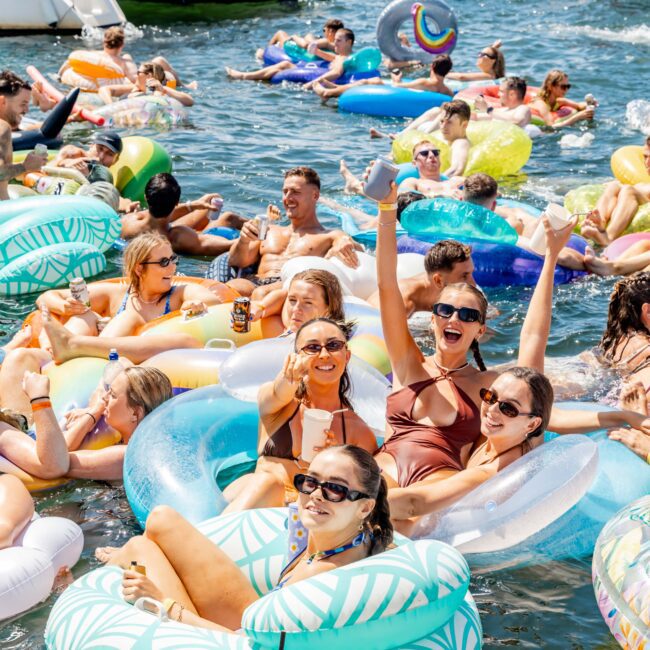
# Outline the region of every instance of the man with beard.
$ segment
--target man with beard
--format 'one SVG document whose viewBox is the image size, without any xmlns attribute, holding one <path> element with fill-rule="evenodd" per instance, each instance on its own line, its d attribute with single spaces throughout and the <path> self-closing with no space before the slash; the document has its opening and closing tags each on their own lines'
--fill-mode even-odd
<svg viewBox="0 0 650 650">
<path fill-rule="evenodd" d="M 31 98 L 31 86 L 26 82 L 10 71 L 0 71 L 0 200 L 9 200 L 8 187 L 9 181 L 26 172 L 38 171 L 47 161 L 47 155 L 41 155 L 31 152 L 27 155 L 22 163 L 13 164 L 12 131 L 17 130 L 23 117 L 28 111 Z"/>
</svg>

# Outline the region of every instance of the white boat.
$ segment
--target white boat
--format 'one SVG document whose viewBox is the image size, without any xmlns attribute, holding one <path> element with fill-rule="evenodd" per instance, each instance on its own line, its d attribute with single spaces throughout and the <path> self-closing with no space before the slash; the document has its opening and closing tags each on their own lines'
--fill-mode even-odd
<svg viewBox="0 0 650 650">
<path fill-rule="evenodd" d="M 0 35 L 33 33 L 40 32 L 65 33 L 73 33 L 80 32 L 84 26 L 104 28 L 126 23 L 126 18 L 116 0 L 0 0 Z"/>
</svg>

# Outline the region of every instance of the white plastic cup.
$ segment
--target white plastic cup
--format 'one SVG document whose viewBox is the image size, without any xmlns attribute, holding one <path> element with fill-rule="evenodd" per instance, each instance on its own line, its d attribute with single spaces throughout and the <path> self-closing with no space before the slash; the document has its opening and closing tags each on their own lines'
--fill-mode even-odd
<svg viewBox="0 0 650 650">
<path fill-rule="evenodd" d="M 318 453 L 314 451 L 314 447 L 324 447 L 327 437 L 325 432 L 330 429 L 333 419 L 333 414 L 328 411 L 320 409 L 308 409 L 303 410 L 303 428 L 301 458 L 306 461 L 311 462 Z"/>
<path fill-rule="evenodd" d="M 571 218 L 567 211 L 560 205 L 555 203 L 549 203 L 543 212 L 540 216 L 539 221 L 531 239 L 529 245 L 531 250 L 539 255 L 544 256 L 547 248 L 546 243 L 545 229 L 542 217 L 546 215 L 553 230 L 558 231 L 565 227 L 569 224 Z"/>
</svg>

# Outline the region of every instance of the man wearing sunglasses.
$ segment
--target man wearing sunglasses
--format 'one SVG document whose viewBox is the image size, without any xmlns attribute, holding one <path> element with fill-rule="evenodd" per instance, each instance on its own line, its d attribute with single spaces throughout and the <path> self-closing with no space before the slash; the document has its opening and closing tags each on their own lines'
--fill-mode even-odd
<svg viewBox="0 0 650 650">
<path fill-rule="evenodd" d="M 356 268 L 359 263 L 356 250 L 360 248 L 347 233 L 340 230 L 328 230 L 318 220 L 316 209 L 320 194 L 320 179 L 316 171 L 308 167 L 297 167 L 286 171 L 282 190 L 285 213 L 290 222 L 288 226 L 270 224 L 265 240 L 259 240 L 258 220 L 247 220 L 242 227 L 240 237 L 231 246 L 229 256 L 229 266 L 244 269 L 257 264 L 256 274 L 232 280 L 228 283 L 243 295 L 259 299 L 272 290 L 279 287 L 281 269 L 286 262 L 293 258 L 307 255 L 328 258 L 337 257 L 351 268 Z"/>
<path fill-rule="evenodd" d="M 146 210 L 125 214 L 122 220 L 121 238 L 130 239 L 144 232 L 155 230 L 168 239 L 175 253 L 187 255 L 206 256 L 216 256 L 228 251 L 233 241 L 221 236 L 200 232 L 203 228 L 208 229 L 221 226 L 239 229 L 245 220 L 231 212 L 225 212 L 212 222 L 208 217 L 208 212 L 214 209 L 211 202 L 214 198 L 221 198 L 219 194 L 213 193 L 205 195 L 198 199 L 179 203 L 182 189 L 172 174 L 158 173 L 151 178 L 145 188 Z"/>
<path fill-rule="evenodd" d="M 0 200 L 9 200 L 8 189 L 8 182 L 21 174 L 40 170 L 43 165 L 47 163 L 47 156 L 39 155 L 34 152 L 29 152 L 22 163 L 13 164 L 13 155 L 12 131 L 17 130 L 23 117 L 28 112 L 31 98 L 31 86 L 11 71 L 5 70 L 0 73 Z"/>
</svg>

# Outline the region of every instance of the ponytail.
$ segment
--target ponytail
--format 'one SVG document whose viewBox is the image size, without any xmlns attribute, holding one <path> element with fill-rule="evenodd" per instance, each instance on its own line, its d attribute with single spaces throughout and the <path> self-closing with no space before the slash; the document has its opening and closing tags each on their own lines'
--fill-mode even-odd
<svg viewBox="0 0 650 650">
<path fill-rule="evenodd" d="M 470 346 L 470 350 L 471 348 L 476 363 L 480 371 L 486 371 L 487 369 L 483 360 L 479 347 L 479 343 L 477 339 L 474 339 Z"/>
<path fill-rule="evenodd" d="M 366 520 L 366 525 L 372 534 L 372 538 L 370 550 L 370 555 L 374 555 L 384 551 L 393 543 L 393 526 L 391 521 L 388 500 L 388 490 L 386 482 L 383 476 L 380 479 L 379 489 L 376 498 L 376 503 L 372 512 Z"/>
</svg>

